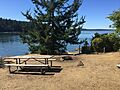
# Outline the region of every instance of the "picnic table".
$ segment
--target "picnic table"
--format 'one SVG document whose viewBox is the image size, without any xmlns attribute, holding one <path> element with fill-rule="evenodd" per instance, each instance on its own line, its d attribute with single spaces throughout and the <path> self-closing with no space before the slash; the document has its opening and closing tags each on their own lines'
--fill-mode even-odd
<svg viewBox="0 0 120 90">
<path fill-rule="evenodd" d="M 4 65 L 8 67 L 9 67 L 9 71 L 11 74 L 12 70 L 11 72 L 11 67 L 17 67 L 17 69 L 16 69 L 18 72 L 18 68 L 25 67 L 41 67 L 41 73 L 43 73 L 41 74 L 45 73 L 45 69 L 44 71 L 42 68 L 48 68 L 52 67 L 52 61 L 53 61 L 57 60 L 52 58 L 54 57 L 51 55 L 36 55 L 32 54 L 34 55 L 26 55 L 20 56 L 6 57 L 3 58 L 4 61 L 10 61 L 8 62 L 13 61 L 15 61 L 15 63 L 9 63 Z M 34 64 L 28 64 L 27 62 L 32 60 L 34 60 L 40 63 Z"/>
</svg>

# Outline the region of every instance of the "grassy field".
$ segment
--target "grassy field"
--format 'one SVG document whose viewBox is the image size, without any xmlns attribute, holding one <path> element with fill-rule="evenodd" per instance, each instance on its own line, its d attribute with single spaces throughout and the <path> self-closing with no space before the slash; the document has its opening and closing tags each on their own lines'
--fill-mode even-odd
<svg viewBox="0 0 120 90">
<path fill-rule="evenodd" d="M 115 66 L 119 63 L 120 63 L 120 53 L 118 52 L 114 53 L 98 54 L 85 55 L 71 56 L 75 59 L 74 60 L 68 61 L 57 61 L 52 64 L 57 65 L 58 65 L 62 66 L 63 70 L 59 73 L 55 73 L 54 75 L 41 75 L 17 74 L 9 74 L 7 68 L 1 69 L 0 70 L 0 90 L 28 90 L 26 89 L 33 90 L 120 90 L 120 69 Z M 81 60 L 84 64 L 84 67 L 78 66 L 78 64 Z"/>
</svg>

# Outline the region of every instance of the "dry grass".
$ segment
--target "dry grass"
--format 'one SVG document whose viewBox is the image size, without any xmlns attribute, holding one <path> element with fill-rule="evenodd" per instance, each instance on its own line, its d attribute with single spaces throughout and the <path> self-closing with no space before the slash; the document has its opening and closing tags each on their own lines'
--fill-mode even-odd
<svg viewBox="0 0 120 90">
<path fill-rule="evenodd" d="M 74 60 L 68 61 L 60 61 L 52 63 L 55 65 L 60 65 L 64 68 L 63 69 L 60 73 L 56 73 L 55 75 L 30 75 L 14 74 L 10 74 L 8 73 L 8 69 L 0 69 L 0 89 L 3 90 L 28 90 L 26 89 L 33 90 L 120 90 L 120 68 L 119 70 L 116 66 L 116 64 L 120 63 L 120 53 L 106 53 L 108 54 L 90 55 L 84 55 L 74 56 Z M 84 63 L 84 67 L 78 67 L 77 65 L 80 60 Z"/>
</svg>

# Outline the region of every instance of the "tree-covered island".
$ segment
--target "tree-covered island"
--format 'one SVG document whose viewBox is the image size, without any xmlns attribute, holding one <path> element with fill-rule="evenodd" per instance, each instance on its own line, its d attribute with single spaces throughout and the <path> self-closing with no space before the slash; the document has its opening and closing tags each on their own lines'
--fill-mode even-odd
<svg viewBox="0 0 120 90">
<path fill-rule="evenodd" d="M 29 22 L 23 21 L 19 21 L 15 20 L 7 19 L 0 18 L 0 33 L 5 32 L 11 33 L 15 33 L 22 32 L 24 30 L 25 26 L 29 24 Z"/>
</svg>

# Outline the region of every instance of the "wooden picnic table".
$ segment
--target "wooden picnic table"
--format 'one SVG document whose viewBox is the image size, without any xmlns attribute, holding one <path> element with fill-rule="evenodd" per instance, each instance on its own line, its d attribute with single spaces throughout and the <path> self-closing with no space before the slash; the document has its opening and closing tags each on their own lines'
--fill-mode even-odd
<svg viewBox="0 0 120 90">
<path fill-rule="evenodd" d="M 22 66 L 27 67 L 52 67 L 52 61 L 53 61 L 57 60 L 52 58 L 54 57 L 50 55 L 25 55 L 21 56 L 17 56 L 9 57 L 4 57 L 3 60 L 6 61 L 11 61 L 15 60 L 15 64 L 10 64 L 12 63 L 6 64 L 4 65 L 9 67 L 9 71 L 11 74 L 11 69 L 10 69 L 13 65 L 13 67 L 17 67 L 18 70 L 18 67 L 24 67 Z M 36 61 L 40 63 L 38 64 L 27 64 L 28 61 L 32 59 Z M 49 62 L 50 60 L 50 64 Z"/>
</svg>

